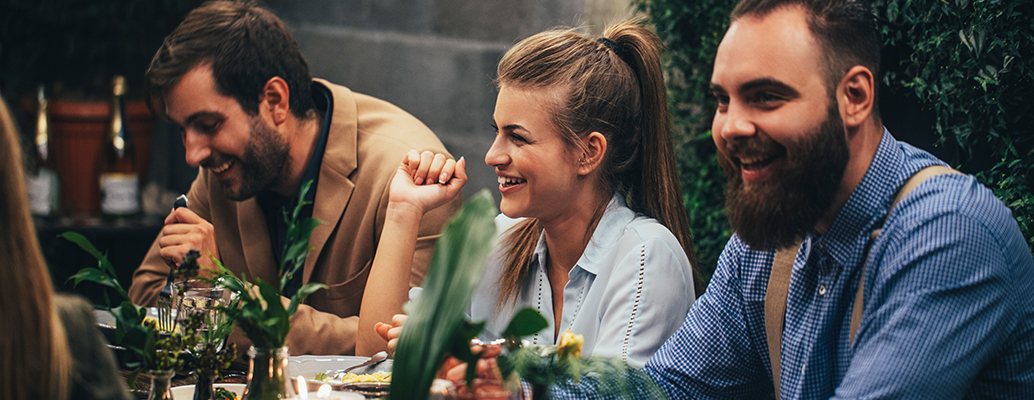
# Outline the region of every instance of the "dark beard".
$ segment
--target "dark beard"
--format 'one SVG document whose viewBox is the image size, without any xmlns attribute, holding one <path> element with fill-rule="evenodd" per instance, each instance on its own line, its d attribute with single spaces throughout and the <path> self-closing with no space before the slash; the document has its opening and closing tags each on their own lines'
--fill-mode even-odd
<svg viewBox="0 0 1034 400">
<path fill-rule="evenodd" d="M 813 230 L 817 222 L 830 208 L 850 156 L 843 124 L 838 111 L 834 108 L 828 111 L 827 117 L 819 126 L 799 139 L 793 147 L 795 158 L 787 160 L 785 168 L 774 171 L 769 180 L 745 186 L 739 169 L 719 151 L 719 159 L 727 178 L 726 205 L 731 227 L 748 246 L 760 249 L 779 249 L 798 243 L 808 233 Z M 727 142 L 727 154 L 735 154 L 736 150 L 751 149 L 770 149 L 781 147 L 770 139 L 754 137 L 742 143 Z"/>
<path fill-rule="evenodd" d="M 233 201 L 243 201 L 251 198 L 262 191 L 268 190 L 278 184 L 288 170 L 290 162 L 288 144 L 273 129 L 263 123 L 259 117 L 254 117 L 252 121 L 252 133 L 244 151 L 243 158 L 237 160 L 242 170 L 242 179 L 240 188 L 236 193 L 226 189 L 226 196 Z"/>
</svg>

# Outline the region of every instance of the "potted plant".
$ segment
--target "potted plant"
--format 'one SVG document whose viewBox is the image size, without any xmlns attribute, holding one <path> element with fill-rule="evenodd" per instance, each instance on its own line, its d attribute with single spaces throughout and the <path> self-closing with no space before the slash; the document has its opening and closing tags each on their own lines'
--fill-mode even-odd
<svg viewBox="0 0 1034 400">
<path fill-rule="evenodd" d="M 179 332 L 159 332 L 154 319 L 147 319 L 147 308 L 133 304 L 129 299 L 127 292 L 118 281 L 114 269 L 106 254 L 101 252 L 79 233 L 67 231 L 60 236 L 74 243 L 97 259 L 97 266 L 84 268 L 70 278 L 77 285 L 84 281 L 89 281 L 114 289 L 120 297 L 118 306 L 112 308 L 106 294 L 104 305 L 93 305 L 97 308 L 109 311 L 115 319 L 114 344 L 125 348 L 127 354 L 120 360 L 122 367 L 133 371 L 127 378 L 128 387 L 136 389 L 136 380 L 142 371 L 151 376 L 151 392 L 149 398 L 169 398 L 170 381 L 175 371 L 181 369 L 184 362 L 181 355 L 189 341 Z"/>
<path fill-rule="evenodd" d="M 201 278 L 207 282 L 227 288 L 237 296 L 233 306 L 218 308 L 236 322 L 246 336 L 253 344 L 248 354 L 251 360 L 245 399 L 257 400 L 290 398 L 294 393 L 288 382 L 286 337 L 290 330 L 290 319 L 306 296 L 328 286 L 312 282 L 304 285 L 291 296 L 286 305 L 281 295 L 294 274 L 299 272 L 311 249 L 309 242 L 312 231 L 321 222 L 312 218 L 300 218 L 301 209 L 312 202 L 305 201 L 305 195 L 310 189 L 312 180 L 303 184 L 297 204 L 293 211 L 284 213 L 284 219 L 287 226 L 287 236 L 280 269 L 280 280 L 276 286 L 257 278 L 250 280 L 244 275 L 236 276 L 217 259 L 212 258 L 217 268 L 214 278 Z"/>
</svg>

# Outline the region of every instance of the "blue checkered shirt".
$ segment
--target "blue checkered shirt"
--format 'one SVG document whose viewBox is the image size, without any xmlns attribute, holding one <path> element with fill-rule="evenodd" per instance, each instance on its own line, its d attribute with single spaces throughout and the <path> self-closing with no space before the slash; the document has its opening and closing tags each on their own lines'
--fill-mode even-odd
<svg viewBox="0 0 1034 400">
<path fill-rule="evenodd" d="M 942 163 L 931 155 L 895 139 L 885 130 L 876 155 L 864 178 L 824 235 L 810 234 L 798 250 L 789 289 L 781 351 L 781 399 L 874 398 L 921 399 L 988 398 L 1034 399 L 1034 260 L 1008 209 L 972 177 L 958 174 L 936 176 L 919 186 L 887 215 L 882 234 L 873 242 L 863 274 L 863 257 L 869 234 L 888 211 L 898 187 L 911 175 L 925 166 Z M 734 235 L 723 252 L 708 290 L 693 306 L 685 322 L 649 361 L 645 370 L 672 399 L 728 399 L 766 398 L 774 391 L 764 320 L 764 300 L 774 252 L 752 249 Z M 864 311 L 854 344 L 849 336 L 851 312 L 860 278 L 864 280 Z"/>
</svg>

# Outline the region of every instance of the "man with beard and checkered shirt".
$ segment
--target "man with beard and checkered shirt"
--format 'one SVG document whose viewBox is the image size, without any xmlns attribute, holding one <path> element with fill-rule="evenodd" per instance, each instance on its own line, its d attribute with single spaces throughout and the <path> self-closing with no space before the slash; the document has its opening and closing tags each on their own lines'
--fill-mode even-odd
<svg viewBox="0 0 1034 400">
<path fill-rule="evenodd" d="M 971 176 L 933 169 L 913 188 L 901 189 L 909 178 L 928 166 L 945 164 L 928 153 L 896 140 L 881 124 L 877 102 L 880 40 L 872 10 L 866 1 L 743 0 L 732 13 L 731 24 L 717 51 L 711 86 L 719 105 L 711 128 L 728 181 L 727 208 L 734 235 L 723 252 L 709 287 L 693 306 L 684 324 L 649 361 L 645 370 L 671 398 L 764 398 L 774 391 L 778 399 L 877 398 L 919 399 L 984 398 L 1034 398 L 1034 279 L 1034 261 L 1009 209 Z"/>
<path fill-rule="evenodd" d="M 644 370 L 664 393 L 650 393 L 645 384 L 637 398 L 756 399 L 774 397 L 778 399 L 890 399 L 1034 398 L 1034 260 L 1008 208 L 973 177 L 954 172 L 930 154 L 895 139 L 881 124 L 877 102 L 880 39 L 870 5 L 865 0 L 744 0 L 737 5 L 716 56 L 711 85 L 719 104 L 711 130 L 728 180 L 726 205 L 734 234 L 719 259 L 717 269 L 704 295 L 695 301 L 682 327 L 649 360 Z M 596 389 L 610 376 L 557 384 L 553 398 L 597 398 Z"/>
</svg>

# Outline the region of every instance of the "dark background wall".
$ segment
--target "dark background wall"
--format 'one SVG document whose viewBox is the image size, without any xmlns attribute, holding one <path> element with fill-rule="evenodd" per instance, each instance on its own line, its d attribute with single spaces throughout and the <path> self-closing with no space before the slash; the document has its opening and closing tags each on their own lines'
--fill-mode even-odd
<svg viewBox="0 0 1034 400">
<path fill-rule="evenodd" d="M 521 39 L 554 26 L 580 26 L 598 34 L 605 24 L 615 22 L 633 15 L 627 0 L 315 0 L 307 1 L 267 0 L 267 5 L 291 26 L 314 75 L 396 104 L 416 116 L 436 132 L 453 155 L 466 157 L 471 180 L 463 192 L 468 196 L 483 188 L 496 187 L 496 176 L 482 161 L 494 137 L 490 126 L 497 93 L 493 82 L 497 62 L 508 48 Z"/>
</svg>

